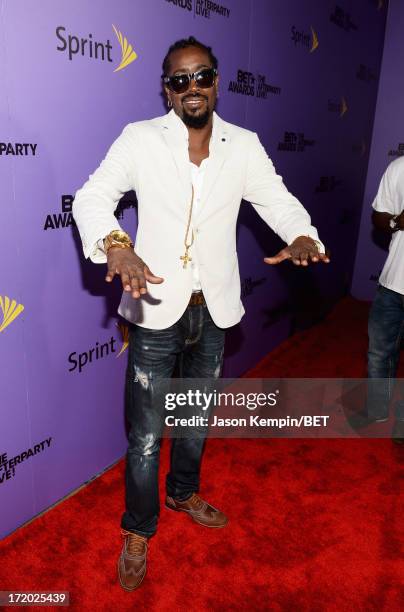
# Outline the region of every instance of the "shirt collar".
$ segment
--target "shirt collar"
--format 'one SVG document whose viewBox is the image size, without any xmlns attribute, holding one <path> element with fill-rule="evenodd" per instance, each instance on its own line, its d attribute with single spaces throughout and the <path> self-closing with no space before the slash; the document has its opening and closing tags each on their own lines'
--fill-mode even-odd
<svg viewBox="0 0 404 612">
<path fill-rule="evenodd" d="M 174 109 L 171 109 L 167 115 L 167 118 L 169 122 L 179 133 L 183 135 L 186 140 L 190 139 L 189 138 L 189 134 L 188 130 L 186 126 L 180 117 L 175 113 Z M 210 142 L 213 142 L 216 136 L 218 126 L 217 115 L 215 111 L 213 112 L 212 127 L 212 131 L 211 138 Z"/>
</svg>

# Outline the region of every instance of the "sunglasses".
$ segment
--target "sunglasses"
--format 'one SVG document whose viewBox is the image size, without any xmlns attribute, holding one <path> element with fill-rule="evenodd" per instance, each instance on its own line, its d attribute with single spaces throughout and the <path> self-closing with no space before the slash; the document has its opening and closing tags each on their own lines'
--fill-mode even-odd
<svg viewBox="0 0 404 612">
<path fill-rule="evenodd" d="M 172 91 L 177 94 L 185 93 L 189 88 L 192 80 L 194 80 L 197 86 L 203 89 L 209 88 L 213 86 L 215 78 L 217 74 L 217 70 L 213 68 L 206 68 L 190 74 L 180 74 L 169 77 L 167 76 L 163 77 L 164 84 Z"/>
</svg>

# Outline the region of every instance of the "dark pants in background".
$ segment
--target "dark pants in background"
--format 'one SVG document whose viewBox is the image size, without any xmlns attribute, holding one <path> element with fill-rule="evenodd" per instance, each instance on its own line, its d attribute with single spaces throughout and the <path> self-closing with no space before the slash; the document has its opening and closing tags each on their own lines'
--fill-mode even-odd
<svg viewBox="0 0 404 612">
<path fill-rule="evenodd" d="M 379 286 L 370 310 L 368 330 L 369 336 L 368 367 L 368 389 L 367 412 L 370 419 L 383 420 L 389 418 L 389 405 L 392 394 L 399 361 L 401 343 L 404 332 L 404 296 L 380 285 Z M 396 420 L 404 420 L 404 400 L 399 400 L 396 405 Z M 401 390 L 401 397 L 404 397 L 403 390 Z"/>
</svg>

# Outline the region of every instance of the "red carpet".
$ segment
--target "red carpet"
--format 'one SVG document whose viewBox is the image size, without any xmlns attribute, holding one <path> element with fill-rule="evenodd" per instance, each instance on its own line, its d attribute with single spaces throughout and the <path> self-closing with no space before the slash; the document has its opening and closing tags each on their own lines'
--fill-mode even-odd
<svg viewBox="0 0 404 612">
<path fill-rule="evenodd" d="M 192 523 L 188 517 L 162 508 L 159 531 L 150 543 L 149 570 L 142 587 L 134 593 L 126 593 L 119 587 L 116 576 L 116 562 L 120 550 L 119 521 L 123 506 L 123 462 L 49 512 L 5 539 L 1 545 L 1 590 L 70 590 L 71 610 L 208 611 L 215 610 L 331 611 L 397 612 L 403 609 L 404 594 L 403 499 L 404 449 L 388 440 L 276 440 L 209 440 L 203 465 L 202 494 L 229 515 L 230 523 L 224 530 L 209 530 Z M 259 364 L 249 375 L 260 377 L 284 376 L 303 377 L 362 376 L 365 371 L 367 305 L 348 299 L 341 302 L 323 323 L 288 340 Z M 161 492 L 163 496 L 163 477 L 167 469 L 168 446 L 165 442 L 162 453 Z"/>
</svg>

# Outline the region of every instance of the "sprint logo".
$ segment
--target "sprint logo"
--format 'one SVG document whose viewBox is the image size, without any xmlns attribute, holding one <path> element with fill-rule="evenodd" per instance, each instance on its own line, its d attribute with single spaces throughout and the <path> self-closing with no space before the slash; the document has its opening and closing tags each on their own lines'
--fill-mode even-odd
<svg viewBox="0 0 404 612">
<path fill-rule="evenodd" d="M 121 49 L 121 61 L 118 67 L 113 71 L 116 72 L 123 69 L 133 62 L 137 58 L 137 54 L 133 49 L 132 45 L 128 43 L 127 39 L 123 36 L 121 32 L 116 29 L 114 25 L 113 26 L 114 31 L 118 39 Z"/>
<path fill-rule="evenodd" d="M 119 342 L 113 335 L 103 343 L 97 341 L 94 346 L 82 352 L 74 351 L 70 353 L 67 359 L 69 366 L 68 371 L 81 374 L 88 365 L 103 359 L 110 357 L 114 354 L 117 359 L 119 357 L 125 352 L 129 345 L 129 327 L 120 321 L 117 325 L 120 332 L 122 345 L 119 351 L 117 345 Z"/>
<path fill-rule="evenodd" d="M 338 113 L 340 118 L 341 118 L 346 114 L 348 110 L 348 106 L 345 97 L 342 97 L 340 102 L 337 102 L 332 100 L 328 100 L 328 111 Z"/>
<path fill-rule="evenodd" d="M 21 313 L 24 309 L 24 306 L 20 304 L 17 304 L 16 300 L 10 300 L 10 298 L 6 296 L 0 296 L 0 307 L 3 315 L 3 319 L 0 325 L 0 332 L 4 331 Z"/>
<path fill-rule="evenodd" d="M 105 42 L 95 41 L 91 32 L 86 39 L 81 37 L 67 33 L 65 26 L 58 26 L 55 33 L 60 43 L 56 48 L 58 51 L 67 53 L 68 58 L 71 62 L 75 56 L 81 56 L 97 60 L 115 63 L 112 55 L 113 47 L 109 38 Z M 117 72 L 122 70 L 131 64 L 138 57 L 133 47 L 126 38 L 112 23 L 112 27 L 120 47 L 120 60 L 113 72 Z"/>
<path fill-rule="evenodd" d="M 311 32 L 300 31 L 293 25 L 291 29 L 291 36 L 293 43 L 294 41 L 295 46 L 300 45 L 306 47 L 309 52 L 312 53 L 319 47 L 319 40 L 316 32 L 312 26 L 310 28 Z"/>
<path fill-rule="evenodd" d="M 122 355 L 128 347 L 129 345 L 129 327 L 120 321 L 117 325 L 122 337 L 122 346 L 119 352 L 116 357 L 118 357 Z"/>
</svg>

